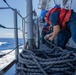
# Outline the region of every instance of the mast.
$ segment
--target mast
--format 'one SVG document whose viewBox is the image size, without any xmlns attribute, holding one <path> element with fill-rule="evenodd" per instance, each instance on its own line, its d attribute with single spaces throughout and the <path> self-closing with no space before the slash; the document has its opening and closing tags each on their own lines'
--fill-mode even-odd
<svg viewBox="0 0 76 75">
<path fill-rule="evenodd" d="M 32 0 L 26 0 L 26 5 L 27 3 L 26 8 L 26 14 L 29 15 L 27 14 L 31 13 L 27 18 L 27 36 L 28 48 L 33 48 L 33 13 L 30 12 L 33 12 L 32 7 Z"/>
</svg>

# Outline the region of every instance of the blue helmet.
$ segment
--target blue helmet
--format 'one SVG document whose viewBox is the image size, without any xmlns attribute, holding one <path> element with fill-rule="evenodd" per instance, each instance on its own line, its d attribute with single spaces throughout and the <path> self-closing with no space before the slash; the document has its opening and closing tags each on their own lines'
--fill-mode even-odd
<svg viewBox="0 0 76 75">
<path fill-rule="evenodd" d="M 55 8 L 62 8 L 60 6 L 56 4 L 54 7 Z"/>
<path fill-rule="evenodd" d="M 45 22 L 44 18 L 46 13 L 48 12 L 48 10 L 44 10 L 44 12 L 43 10 L 40 16 L 43 23 L 44 22 Z"/>
</svg>

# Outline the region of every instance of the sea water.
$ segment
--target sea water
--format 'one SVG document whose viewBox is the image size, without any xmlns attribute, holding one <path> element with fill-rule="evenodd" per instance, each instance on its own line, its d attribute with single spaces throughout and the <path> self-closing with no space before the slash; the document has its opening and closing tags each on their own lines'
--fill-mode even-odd
<svg viewBox="0 0 76 75">
<path fill-rule="evenodd" d="M 7 53 L 7 50 L 14 50 L 15 48 L 15 39 L 13 38 L 0 38 L 0 50 L 1 54 L 0 52 L 1 56 L 2 54 L 1 55 L 2 51 L 6 51 Z M 4 75 L 15 75 L 15 69 L 16 71 L 15 65 L 11 67 Z M 18 40 L 19 49 L 22 49 L 23 47 L 23 40 L 24 39 L 20 38 Z M 5 62 L 2 63 L 7 64 Z M 1 60 L 0 62 L 2 62 Z M 1 59 L 1 58 L 0 57 L 0 59 Z M 6 59 L 5 58 L 5 60 L 6 60 Z M 11 61 L 11 60 L 10 59 L 10 61 Z"/>
<path fill-rule="evenodd" d="M 0 51 L 3 50 L 7 50 L 12 49 L 12 51 L 15 47 L 15 38 L 0 38 Z M 21 38 L 18 39 L 18 44 L 20 47 L 18 48 L 22 48 L 21 44 L 22 46 L 23 44 L 23 39 Z"/>
</svg>

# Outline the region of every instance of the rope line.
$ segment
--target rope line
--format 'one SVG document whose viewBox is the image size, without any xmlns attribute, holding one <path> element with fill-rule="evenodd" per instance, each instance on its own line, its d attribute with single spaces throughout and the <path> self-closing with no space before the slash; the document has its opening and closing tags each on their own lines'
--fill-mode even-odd
<svg viewBox="0 0 76 75">
<path fill-rule="evenodd" d="M 21 64 L 17 66 L 17 70 L 19 70 L 19 72 L 23 75 L 75 75 L 76 73 L 76 53 L 72 51 L 64 50 L 59 47 L 56 46 L 52 49 L 51 49 L 44 51 L 46 50 L 36 49 L 30 49 L 32 50 L 28 49 L 30 50 L 25 49 L 21 52 L 23 53 L 20 53 L 19 58 L 19 63 L 17 64 Z"/>
</svg>

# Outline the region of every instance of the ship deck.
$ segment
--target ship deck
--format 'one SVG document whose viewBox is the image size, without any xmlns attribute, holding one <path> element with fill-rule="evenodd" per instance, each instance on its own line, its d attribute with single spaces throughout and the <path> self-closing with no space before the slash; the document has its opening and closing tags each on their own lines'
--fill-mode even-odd
<svg viewBox="0 0 76 75">
<path fill-rule="evenodd" d="M 13 66 L 15 62 L 15 49 L 14 51 L 10 50 L 2 50 L 4 51 L 0 51 L 0 75 L 4 75 L 5 72 L 5 75 L 16 75 L 14 74 L 10 74 L 11 72 L 12 69 L 12 73 L 16 73 L 15 72 L 14 69 L 15 71 L 15 66 Z M 18 51 L 21 52 L 21 49 Z M 9 69 L 9 70 L 8 71 L 8 69 Z M 14 72 L 13 72 L 13 71 L 14 71 Z"/>
<path fill-rule="evenodd" d="M 1 58 L 0 59 L 0 75 L 15 75 L 16 71 L 16 69 L 15 65 L 16 67 L 15 62 L 15 51 L 12 51 L 12 52 L 6 55 Z M 41 44 L 40 47 L 40 49 L 45 50 L 51 49 L 49 48 L 44 44 Z M 73 51 L 76 52 L 76 49 L 71 47 L 67 47 L 65 48 L 69 51 Z M 4 51 L 0 53 L 5 53 L 3 54 L 10 52 L 10 50 L 6 51 L 8 52 Z M 20 51 L 21 53 L 21 50 Z M 11 63 L 11 64 L 10 65 L 10 63 Z M 10 66 L 10 67 L 9 68 L 9 66 Z"/>
</svg>

